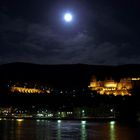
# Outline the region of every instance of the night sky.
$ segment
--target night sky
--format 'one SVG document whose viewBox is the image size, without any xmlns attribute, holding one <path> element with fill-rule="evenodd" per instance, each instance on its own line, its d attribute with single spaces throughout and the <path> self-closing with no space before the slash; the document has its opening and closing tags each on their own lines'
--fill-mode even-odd
<svg viewBox="0 0 140 140">
<path fill-rule="evenodd" d="M 86 64 L 113 65 L 127 64 L 129 63 L 133 64 L 135 63 L 140 64 L 140 4 L 139 0 L 0 0 L 0 64 L 8 63 L 13 62 L 25 62 L 41 64 L 75 64 L 79 63 Z M 73 21 L 67 24 L 63 19 L 63 14 L 68 11 L 72 13 L 73 17 Z"/>
</svg>

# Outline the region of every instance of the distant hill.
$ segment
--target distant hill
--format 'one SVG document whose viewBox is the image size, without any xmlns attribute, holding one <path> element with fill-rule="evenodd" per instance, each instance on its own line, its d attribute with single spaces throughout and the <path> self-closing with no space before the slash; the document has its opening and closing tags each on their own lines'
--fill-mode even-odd
<svg viewBox="0 0 140 140">
<path fill-rule="evenodd" d="M 42 105 L 46 106 L 47 105 L 56 108 L 64 106 L 70 107 L 77 106 L 97 106 L 97 104 L 106 104 L 110 102 L 113 104 L 117 104 L 124 103 L 123 98 L 117 97 L 113 98 L 101 96 L 92 96 L 92 94 L 83 94 L 90 92 L 87 90 L 83 90 L 83 88 L 87 88 L 93 75 L 99 80 L 109 79 L 112 78 L 116 80 L 120 80 L 120 78 L 135 77 L 140 77 L 140 65 L 130 65 L 112 66 L 90 65 L 81 64 L 65 65 L 42 65 L 26 63 L 12 63 L 8 64 L 0 65 L 0 106 L 9 106 L 14 105 L 18 106 L 33 105 Z M 25 84 L 27 82 L 31 83 L 35 81 L 42 83 L 50 87 L 55 88 L 57 92 L 57 88 L 62 90 L 62 88 L 68 90 L 67 94 L 14 94 L 10 94 L 9 87 L 9 81 L 20 82 Z M 73 96 L 73 94 L 69 94 L 69 90 L 66 89 L 71 89 L 75 89 L 77 96 Z M 136 96 L 135 100 L 138 105 L 139 107 L 139 96 Z M 134 90 L 134 93 L 139 93 L 140 89 L 139 88 Z M 58 90 L 58 93 L 60 93 L 60 90 Z M 125 108 L 122 112 L 124 112 Z M 133 103 L 133 97 L 132 100 Z"/>
<path fill-rule="evenodd" d="M 47 83 L 50 85 L 58 87 L 87 87 L 89 84 L 91 78 L 94 74 L 98 79 L 112 78 L 110 77 L 117 79 L 125 77 L 140 77 L 140 65 L 131 64 L 129 65 L 112 66 L 94 65 L 79 64 L 53 65 L 44 65 L 25 63 L 9 63 L 11 64 L 6 64 L 0 65 L 0 81 L 16 80 L 17 81 L 32 81 L 34 80 L 42 82 Z"/>
</svg>

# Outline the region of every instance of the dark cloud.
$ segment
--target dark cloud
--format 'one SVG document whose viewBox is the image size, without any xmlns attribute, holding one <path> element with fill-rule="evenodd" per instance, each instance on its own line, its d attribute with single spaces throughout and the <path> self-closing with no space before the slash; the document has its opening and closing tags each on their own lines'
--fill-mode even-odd
<svg viewBox="0 0 140 140">
<path fill-rule="evenodd" d="M 126 23 L 125 20 L 128 19 L 129 22 L 132 18 L 132 17 L 124 19 L 118 14 L 124 10 L 120 9 L 121 10 L 114 9 L 113 4 L 111 6 L 99 4 L 96 4 L 93 9 L 88 6 L 86 15 L 88 17 L 83 17 L 87 21 L 81 20 L 81 24 L 73 25 L 73 27 L 59 26 L 54 27 L 54 25 L 47 23 L 29 20 L 23 16 L 17 16 L 13 17 L 13 15 L 9 14 L 7 8 L 1 8 L 0 17 L 1 21 L 0 22 L 0 63 L 15 62 L 19 61 L 26 62 L 30 62 L 44 64 L 67 64 L 76 63 L 99 64 L 115 65 L 117 64 L 140 63 L 140 55 L 139 57 L 140 49 L 139 47 L 140 43 L 138 37 L 140 29 L 135 23 Z M 134 22 L 136 21 L 137 15 L 135 15 Z M 122 14 L 127 16 L 126 12 Z M 71 29 L 65 29 L 69 27 Z"/>
</svg>

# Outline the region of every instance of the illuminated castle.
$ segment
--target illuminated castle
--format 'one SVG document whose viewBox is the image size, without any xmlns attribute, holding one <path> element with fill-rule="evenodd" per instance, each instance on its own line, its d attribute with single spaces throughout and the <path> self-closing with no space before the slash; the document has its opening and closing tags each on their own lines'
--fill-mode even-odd
<svg viewBox="0 0 140 140">
<path fill-rule="evenodd" d="M 97 91 L 98 94 L 105 95 L 115 95 L 115 96 L 119 95 L 123 96 L 128 95 L 126 96 L 131 96 L 130 91 L 132 88 L 133 87 L 132 84 L 131 80 L 133 79 L 129 78 L 126 78 L 122 79 L 121 78 L 119 82 L 114 81 L 113 79 L 101 81 L 97 81 L 95 77 L 93 77 L 92 81 L 91 81 L 89 86 L 88 86 L 91 90 L 96 91 Z"/>
</svg>

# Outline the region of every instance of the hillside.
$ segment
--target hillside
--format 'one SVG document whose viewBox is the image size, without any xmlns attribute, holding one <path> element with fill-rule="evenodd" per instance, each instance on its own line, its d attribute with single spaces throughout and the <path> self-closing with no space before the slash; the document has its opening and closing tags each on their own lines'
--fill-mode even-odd
<svg viewBox="0 0 140 140">
<path fill-rule="evenodd" d="M 26 63 L 11 63 L 9 64 L 5 64 L 0 66 L 0 82 L 12 80 L 13 81 L 37 81 L 42 82 L 48 84 L 52 86 L 61 87 L 87 87 L 93 75 L 95 75 L 99 80 L 107 78 L 111 78 L 118 79 L 125 77 L 140 77 L 140 65 L 128 65 L 114 66 L 110 66 L 90 65 L 83 64 L 63 65 L 42 65 Z"/>
</svg>

